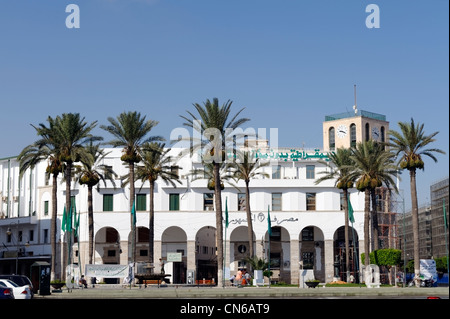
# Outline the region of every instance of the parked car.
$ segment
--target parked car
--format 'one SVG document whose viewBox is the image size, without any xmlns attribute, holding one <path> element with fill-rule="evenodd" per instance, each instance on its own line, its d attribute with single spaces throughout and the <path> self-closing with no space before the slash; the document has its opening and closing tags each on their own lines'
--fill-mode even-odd
<svg viewBox="0 0 450 319">
<path fill-rule="evenodd" d="M 1 283 L 0 284 L 0 299 L 14 299 L 13 289 L 12 291 L 12 289 L 5 286 Z"/>
<path fill-rule="evenodd" d="M 27 276 L 23 275 L 0 275 L 0 279 L 8 279 L 14 282 L 19 286 L 23 286 L 28 285 L 30 288 L 32 298 L 34 296 L 33 289 L 33 285 L 31 281 Z"/>
<path fill-rule="evenodd" d="M 0 279 L 0 283 L 4 286 L 13 290 L 14 299 L 30 299 L 32 298 L 30 286 L 29 285 L 19 286 L 14 282 L 8 279 Z"/>
</svg>

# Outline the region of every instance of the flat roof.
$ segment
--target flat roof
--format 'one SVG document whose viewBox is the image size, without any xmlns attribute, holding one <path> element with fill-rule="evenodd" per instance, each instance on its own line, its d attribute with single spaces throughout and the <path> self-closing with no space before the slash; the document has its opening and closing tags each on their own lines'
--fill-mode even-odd
<svg viewBox="0 0 450 319">
<path fill-rule="evenodd" d="M 325 115 L 325 121 L 332 121 L 340 119 L 355 117 L 356 117 L 360 116 L 374 119 L 384 121 L 386 121 L 386 116 L 381 114 L 376 113 L 362 110 L 358 110 L 356 113 L 352 111 L 350 112 L 346 112 L 329 115 Z"/>
</svg>

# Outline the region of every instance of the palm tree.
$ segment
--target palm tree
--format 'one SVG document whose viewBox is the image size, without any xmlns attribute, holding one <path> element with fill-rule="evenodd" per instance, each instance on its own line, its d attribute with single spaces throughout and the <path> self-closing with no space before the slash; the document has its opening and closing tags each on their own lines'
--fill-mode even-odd
<svg viewBox="0 0 450 319">
<path fill-rule="evenodd" d="M 226 134 L 230 134 L 234 130 L 250 120 L 246 118 L 237 119 L 239 115 L 244 109 L 239 110 L 236 114 L 229 119 L 231 111 L 232 101 L 229 100 L 220 107 L 219 102 L 217 98 L 213 98 L 212 102 L 208 99 L 201 105 L 197 103 L 193 104 L 200 118 L 187 110 L 188 116 L 179 116 L 186 121 L 184 125 L 192 128 L 202 134 L 206 134 L 206 141 L 202 140 L 192 141 L 191 151 L 198 149 L 204 150 L 205 146 L 209 152 L 205 155 L 211 155 L 211 161 L 214 166 L 215 196 L 216 230 L 218 271 L 217 286 L 223 286 L 223 238 L 222 209 L 220 167 L 225 155 L 225 142 L 228 140 Z"/>
<path fill-rule="evenodd" d="M 58 175 L 63 172 L 64 166 L 60 159 L 59 150 L 60 152 L 59 142 L 55 133 L 54 122 L 50 117 L 48 117 L 49 127 L 47 127 L 42 123 L 37 127 L 32 125 L 40 138 L 32 144 L 24 148 L 18 157 L 20 169 L 19 170 L 21 177 L 29 167 L 31 169 L 40 162 L 47 159 L 48 164 L 46 170 L 46 178 L 52 177 L 52 207 L 50 232 L 51 252 L 51 280 L 56 279 L 57 257 L 57 247 L 56 243 L 57 227 L 57 184 Z"/>
<path fill-rule="evenodd" d="M 187 175 L 192 177 L 192 181 L 203 179 L 207 179 L 207 188 L 210 190 L 215 190 L 214 163 L 207 163 L 202 160 L 203 168 L 196 168 L 190 171 Z M 220 190 L 224 190 L 225 187 L 224 182 L 235 188 L 239 190 L 236 185 L 229 181 L 233 179 L 233 177 L 228 170 L 229 166 L 223 161 L 220 166 Z"/>
<path fill-rule="evenodd" d="M 394 179 L 397 175 L 398 167 L 394 163 L 394 154 L 387 150 L 380 144 L 372 140 L 357 143 L 356 148 L 352 149 L 351 159 L 355 162 L 355 171 L 350 174 L 352 178 L 357 179 L 356 184 L 357 190 L 365 192 L 365 217 L 364 226 L 365 262 L 366 270 L 369 263 L 370 242 L 369 237 L 370 207 L 370 200 L 371 190 L 381 186 L 384 183 L 388 188 L 392 187 L 397 191 Z M 376 226 L 377 222 L 375 218 L 372 225 Z M 373 238 L 374 241 L 378 241 L 378 238 Z M 375 212 L 373 218 L 377 217 Z"/>
<path fill-rule="evenodd" d="M 349 236 L 348 238 L 349 230 L 349 210 L 348 206 L 349 196 L 348 190 L 353 187 L 355 179 L 351 175 L 352 170 L 353 172 L 354 163 L 351 157 L 352 151 L 348 148 L 339 148 L 334 152 L 330 152 L 329 155 L 330 161 L 335 167 L 330 170 L 331 171 L 321 172 L 325 175 L 315 181 L 315 185 L 327 180 L 335 180 L 335 186 L 343 191 L 344 199 L 343 205 L 345 214 L 345 241 L 347 282 L 350 282 L 350 271 Z M 353 244 L 356 244 L 355 238 L 353 238 Z M 326 162 L 322 162 L 324 163 L 329 164 Z"/>
<path fill-rule="evenodd" d="M 57 116 L 54 120 L 49 117 L 49 122 L 53 121 L 53 124 L 56 129 L 56 135 L 58 135 L 60 160 L 65 164 L 64 176 L 66 184 L 66 202 L 65 206 L 68 211 L 71 209 L 71 184 L 73 164 L 80 161 L 87 162 L 92 160 L 91 155 L 86 150 L 84 146 L 88 141 L 94 141 L 101 138 L 92 136 L 90 133 L 97 124 L 97 120 L 89 124 L 86 122 L 84 116 L 82 119 L 79 113 L 63 113 L 62 116 Z M 67 252 L 70 252 L 69 247 L 67 247 Z"/>
<path fill-rule="evenodd" d="M 113 135 L 116 138 L 107 143 L 115 147 L 121 147 L 123 148 L 121 160 L 127 164 L 129 168 L 130 192 L 130 201 L 129 205 L 131 213 L 133 205 L 133 201 L 135 197 L 135 179 L 134 175 L 135 171 L 134 166 L 141 161 L 140 151 L 142 143 L 156 141 L 161 141 L 164 139 L 158 136 L 146 137 L 150 132 L 158 123 L 158 121 L 152 120 L 146 120 L 146 116 L 141 116 L 141 114 L 135 111 L 130 111 L 128 112 L 124 112 L 117 116 L 117 118 L 107 117 L 110 125 L 106 126 L 101 124 L 101 128 Z M 136 258 L 136 248 L 135 244 L 136 240 L 136 231 L 134 223 L 132 221 L 132 216 L 130 216 L 130 220 L 132 227 L 132 247 L 133 247 L 131 255 L 132 262 L 135 262 Z"/>
<path fill-rule="evenodd" d="M 270 162 L 261 163 L 257 157 L 255 160 L 254 152 L 250 152 L 237 152 L 237 160 L 232 162 L 229 166 L 233 169 L 233 177 L 238 180 L 244 180 L 246 188 L 246 203 L 245 205 L 247 218 L 248 228 L 249 254 L 251 259 L 254 255 L 253 228 L 251 215 L 250 200 L 250 193 L 249 186 L 250 180 L 258 176 L 270 177 L 268 174 L 259 170 L 261 167 L 268 166 Z"/>
<path fill-rule="evenodd" d="M 140 155 L 142 159 L 142 165 L 137 165 L 136 168 L 135 178 L 142 181 L 142 186 L 147 180 L 150 185 L 150 197 L 149 220 L 149 262 L 154 264 L 154 199 L 155 183 L 158 178 L 161 178 L 166 184 L 170 184 L 174 187 L 176 187 L 175 181 L 181 184 L 178 174 L 174 171 L 179 169 L 179 167 L 175 165 L 171 165 L 171 160 L 170 156 L 167 156 L 171 149 L 164 149 L 165 144 L 152 142 L 153 143 L 146 143 L 142 146 Z"/>
<path fill-rule="evenodd" d="M 429 144 L 437 140 L 434 137 L 440 132 L 435 132 L 429 135 L 425 135 L 424 128 L 424 124 L 415 123 L 412 117 L 410 123 L 398 122 L 401 132 L 389 130 L 390 137 L 390 141 L 389 145 L 396 155 L 402 155 L 399 159 L 399 164 L 401 169 L 405 169 L 409 171 L 412 208 L 412 219 L 414 250 L 414 269 L 416 281 L 416 285 L 420 285 L 418 279 L 420 274 L 419 235 L 418 212 L 418 204 L 416 184 L 416 169 L 424 169 L 424 162 L 421 156 L 427 156 L 437 163 L 437 159 L 433 153 L 446 154 L 442 150 L 434 148 L 427 148 Z"/>
<path fill-rule="evenodd" d="M 88 189 L 88 219 L 89 241 L 89 264 L 93 263 L 94 230 L 93 198 L 92 193 L 93 187 L 99 184 L 101 180 L 106 187 L 106 180 L 110 180 L 115 189 L 115 178 L 117 175 L 114 171 L 111 166 L 100 164 L 103 160 L 110 152 L 106 153 L 100 148 L 100 144 L 93 144 L 92 141 L 85 147 L 87 152 L 91 156 L 81 161 L 81 165 L 76 166 L 76 173 L 78 177 L 78 181 L 80 185 L 87 185 Z"/>
</svg>

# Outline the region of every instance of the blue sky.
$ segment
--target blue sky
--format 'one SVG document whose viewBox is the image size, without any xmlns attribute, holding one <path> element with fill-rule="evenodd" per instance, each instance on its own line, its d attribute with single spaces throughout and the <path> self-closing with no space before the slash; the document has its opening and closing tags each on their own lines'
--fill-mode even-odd
<svg viewBox="0 0 450 319">
<path fill-rule="evenodd" d="M 424 124 L 426 133 L 439 132 L 434 147 L 443 149 L 448 155 L 438 155 L 438 164 L 425 158 L 425 171 L 418 173 L 419 204 L 429 201 L 429 185 L 448 176 L 449 158 L 449 70 L 448 0 L 421 1 L 301 0 L 268 1 L 264 0 L 48 0 L 0 0 L 0 94 L 2 137 L 0 144 L 0 158 L 15 155 L 37 138 L 31 125 L 45 122 L 48 115 L 55 116 L 64 112 L 80 112 L 87 120 L 107 124 L 107 116 L 116 116 L 123 111 L 136 110 L 160 122 L 153 133 L 169 138 L 170 132 L 184 122 L 179 116 L 192 109 L 192 105 L 217 96 L 221 102 L 231 99 L 236 110 L 245 107 L 244 116 L 252 118 L 248 125 L 257 128 L 278 128 L 280 146 L 322 148 L 322 125 L 325 115 L 351 111 L 354 102 L 352 85 L 357 84 L 358 108 L 386 115 L 392 129 L 398 129 L 397 122 L 413 119 Z M 76 3 L 80 9 L 80 29 L 66 28 L 66 5 Z M 380 9 L 380 28 L 366 28 L 366 6 L 374 2 Z M 409 208 L 409 176 L 404 173 L 401 186 L 405 191 Z M 99 127 L 95 133 L 109 138 Z"/>
</svg>

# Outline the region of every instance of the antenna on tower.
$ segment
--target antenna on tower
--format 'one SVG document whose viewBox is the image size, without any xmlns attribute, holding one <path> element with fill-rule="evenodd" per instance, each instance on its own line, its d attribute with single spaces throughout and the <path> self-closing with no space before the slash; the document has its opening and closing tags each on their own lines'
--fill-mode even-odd
<svg viewBox="0 0 450 319">
<path fill-rule="evenodd" d="M 357 109 L 357 105 L 356 92 L 356 83 L 354 86 L 354 97 L 355 103 L 353 107 L 355 114 L 356 115 L 358 111 Z"/>
</svg>

